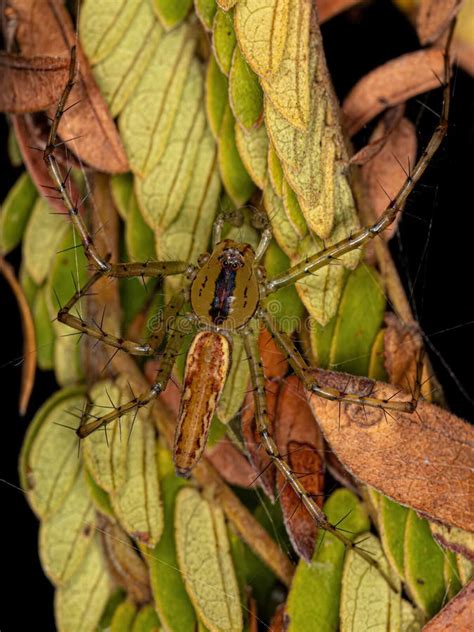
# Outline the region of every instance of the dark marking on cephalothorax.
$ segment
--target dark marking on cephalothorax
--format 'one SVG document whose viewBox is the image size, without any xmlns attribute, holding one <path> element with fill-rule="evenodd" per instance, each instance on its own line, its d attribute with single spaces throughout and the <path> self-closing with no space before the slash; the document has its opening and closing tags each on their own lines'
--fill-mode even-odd
<svg viewBox="0 0 474 632">
<path fill-rule="evenodd" d="M 237 270 L 243 266 L 244 262 L 242 254 L 235 248 L 228 248 L 223 251 L 218 260 L 222 267 L 216 280 L 213 300 L 209 312 L 212 322 L 217 325 L 222 324 L 230 315 L 234 298 L 234 292 L 236 284 L 236 280 Z"/>
</svg>

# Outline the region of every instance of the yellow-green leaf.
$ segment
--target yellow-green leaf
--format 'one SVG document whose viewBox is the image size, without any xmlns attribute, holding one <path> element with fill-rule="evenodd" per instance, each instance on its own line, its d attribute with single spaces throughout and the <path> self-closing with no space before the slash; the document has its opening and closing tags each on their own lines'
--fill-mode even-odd
<svg viewBox="0 0 474 632">
<path fill-rule="evenodd" d="M 297 198 L 294 192 L 291 188 L 286 179 L 283 179 L 282 184 L 282 195 L 283 203 L 287 216 L 297 235 L 302 239 L 309 233 L 309 230 L 304 215 L 303 215 Z"/>
<path fill-rule="evenodd" d="M 88 495 L 82 469 L 77 474 L 76 481 L 59 508 L 41 523 L 39 538 L 39 549 L 42 566 L 46 574 L 55 585 L 63 585 L 74 573 L 80 565 L 95 534 L 95 514 L 94 507 Z"/>
<path fill-rule="evenodd" d="M 153 0 L 155 9 L 160 20 L 164 28 L 168 31 L 174 28 L 184 20 L 188 13 L 193 3 L 193 0 Z"/>
<path fill-rule="evenodd" d="M 23 163 L 23 159 L 13 127 L 9 126 L 8 138 L 7 145 L 8 156 L 11 163 L 13 167 L 20 167 Z"/>
<path fill-rule="evenodd" d="M 218 63 L 223 73 L 228 76 L 230 70 L 233 52 L 236 45 L 236 38 L 233 23 L 233 11 L 226 12 L 218 8 L 215 14 L 213 25 L 213 48 Z"/>
<path fill-rule="evenodd" d="M 55 614 L 58 632 L 95 632 L 103 611 L 106 605 L 112 589 L 109 577 L 107 565 L 102 552 L 98 536 L 96 536 L 88 550 L 85 558 L 76 573 L 61 587 L 57 591 L 55 597 Z"/>
<path fill-rule="evenodd" d="M 222 423 L 228 423 L 233 419 L 240 409 L 246 393 L 248 389 L 248 385 L 250 377 L 248 362 L 242 340 L 239 336 L 233 336 L 232 349 L 232 362 L 222 394 L 219 401 L 216 414 L 219 419 Z"/>
<path fill-rule="evenodd" d="M 331 348 L 330 365 L 338 370 L 357 375 L 368 375 L 371 349 L 383 322 L 386 303 L 381 281 L 376 271 L 367 265 L 363 264 L 349 275 L 339 306 L 336 324 Z"/>
<path fill-rule="evenodd" d="M 160 538 L 163 528 L 163 515 L 158 478 L 156 458 L 156 441 L 154 428 L 149 420 L 149 409 L 144 408 L 129 414 L 123 417 L 121 423 L 124 440 L 126 447 L 124 480 L 113 490 L 110 496 L 111 502 L 115 512 L 125 530 L 134 538 L 149 547 L 153 547 Z M 124 392 L 121 399 L 122 404 L 131 399 L 131 394 Z"/>
<path fill-rule="evenodd" d="M 137 614 L 137 608 L 136 604 L 129 600 L 126 600 L 119 604 L 115 611 L 111 621 L 110 632 L 131 632 L 133 624 Z"/>
<path fill-rule="evenodd" d="M 372 347 L 367 376 L 378 381 L 387 382 L 388 378 L 384 364 L 385 358 L 384 353 L 385 329 L 380 329 L 376 337 Z"/>
<path fill-rule="evenodd" d="M 276 71 L 270 76 L 262 76 L 262 86 L 267 97 L 277 112 L 292 126 L 301 130 L 306 130 L 310 117 L 310 88 L 312 80 L 310 65 L 310 20 L 312 5 L 311 0 L 300 0 L 292 4 L 287 16 L 287 22 L 282 30 L 287 32 L 286 41 L 283 48 L 282 58 Z M 286 12 L 286 6 L 282 9 Z"/>
<path fill-rule="evenodd" d="M 176 532 L 176 544 L 179 564 L 188 593 L 203 622 L 210 630 L 223 632 L 227 630 L 232 632 L 242 630 L 242 615 L 239 591 L 231 556 L 222 509 L 205 501 L 196 490 L 191 488 L 183 488 L 177 495 L 175 512 Z"/>
<path fill-rule="evenodd" d="M 110 177 L 110 189 L 115 206 L 121 218 L 126 221 L 130 201 L 130 197 L 134 195 L 133 190 L 133 177 L 131 173 L 126 173 L 124 174 L 115 175 Z"/>
<path fill-rule="evenodd" d="M 233 54 L 229 76 L 229 100 L 235 117 L 239 124 L 248 130 L 252 129 L 260 122 L 263 112 L 263 93 L 258 78 L 246 62 L 238 46 L 236 46 Z"/>
<path fill-rule="evenodd" d="M 76 389 L 67 389 L 58 393 L 45 403 L 36 415 L 30 427 L 22 452 L 20 469 L 23 473 L 21 477 L 21 481 L 31 505 L 39 517 L 43 518 L 55 512 L 61 505 L 75 482 L 80 463 L 77 457 L 77 437 L 73 429 L 78 425 L 76 416 L 81 414 L 84 403 L 84 396 Z"/>
<path fill-rule="evenodd" d="M 98 63 L 93 68 L 93 74 L 110 109 L 111 114 L 114 118 L 120 113 L 131 96 L 144 73 L 161 37 L 163 30 L 154 16 L 150 0 L 142 1 L 138 9 L 133 16 L 123 35 L 119 38 L 115 47 Z"/>
<path fill-rule="evenodd" d="M 145 178 L 137 178 L 135 188 L 139 204 L 145 219 L 152 228 L 164 230 L 171 224 L 176 217 L 185 198 L 195 166 L 199 145 L 206 123 L 205 118 L 203 98 L 204 84 L 200 64 L 194 59 L 189 66 L 187 80 L 181 99 L 178 111 L 163 154 L 153 168 L 147 174 Z"/>
<path fill-rule="evenodd" d="M 70 229 L 64 218 L 54 213 L 49 205 L 40 196 L 34 205 L 30 219 L 26 228 L 23 243 L 23 260 L 29 274 L 37 285 L 41 285 L 46 278 L 53 263 L 60 245 L 66 233 Z"/>
<path fill-rule="evenodd" d="M 99 512 L 107 516 L 113 523 L 115 520 L 113 510 L 108 493 L 99 486 L 86 468 L 84 472 L 88 495 Z"/>
<path fill-rule="evenodd" d="M 84 377 L 81 359 L 81 353 L 80 338 L 72 332 L 68 326 L 58 323 L 54 323 L 54 328 L 56 332 L 56 337 L 54 347 L 54 370 L 56 380 L 61 387 L 71 386 L 80 382 Z"/>
<path fill-rule="evenodd" d="M 23 262 L 20 264 L 19 281 L 31 310 L 33 307 L 35 298 L 39 287 L 32 278 Z"/>
<path fill-rule="evenodd" d="M 268 174 L 273 188 L 276 194 L 281 198 L 283 197 L 283 184 L 284 176 L 282 167 L 279 159 L 270 141 L 269 143 L 268 156 Z"/>
<path fill-rule="evenodd" d="M 162 259 L 181 260 L 195 263 L 200 253 L 207 251 L 221 186 L 217 163 L 217 146 L 207 126 L 199 145 L 199 149 L 195 166 L 187 193 L 182 206 L 174 222 L 163 232 L 158 233 L 156 242 L 158 257 Z M 171 285 L 182 282 L 182 277 L 166 280 L 175 282 Z"/>
<path fill-rule="evenodd" d="M 277 195 L 270 181 L 268 180 L 265 187 L 263 196 L 265 208 L 270 221 L 274 237 L 280 247 L 288 257 L 294 257 L 298 249 L 299 240 L 298 236 L 289 220 L 285 211 L 282 199 Z"/>
<path fill-rule="evenodd" d="M 288 597 L 286 609 L 290 620 L 288 632 L 331 632 L 338 629 L 341 578 L 346 551 L 344 545 L 331 534 L 325 532 L 319 533 L 311 566 L 301 560 L 298 564 Z M 370 529 L 370 522 L 365 507 L 352 492 L 346 489 L 339 489 L 331 495 L 324 505 L 324 511 L 330 522 L 344 529 L 344 534 L 351 539 Z"/>
<path fill-rule="evenodd" d="M 458 567 L 455 554 L 451 551 L 445 551 L 444 570 L 444 577 L 447 593 L 447 601 L 451 599 L 461 590 L 462 586 Z"/>
<path fill-rule="evenodd" d="M 401 609 L 401 596 L 391 588 L 383 576 L 379 573 L 354 551 L 350 550 L 347 554 L 343 571 L 340 613 L 340 632 L 362 632 L 369 628 L 377 632 L 396 631 L 400 629 Z M 373 559 L 377 560 L 383 570 L 390 575 L 389 567 L 383 553 L 378 539 L 370 533 L 360 537 L 363 547 Z M 396 581 L 392 575 L 392 581 Z"/>
<path fill-rule="evenodd" d="M 142 607 L 137 614 L 132 627 L 131 632 L 158 632 L 161 628 L 159 620 L 155 611 L 152 605 L 149 604 Z"/>
<path fill-rule="evenodd" d="M 126 224 L 125 225 L 125 240 L 127 248 L 127 253 L 131 261 L 146 261 L 156 259 L 155 238 L 152 230 L 146 223 L 143 217 L 135 195 L 132 193 L 129 198 Z"/>
<path fill-rule="evenodd" d="M 236 207 L 239 207 L 245 204 L 251 196 L 254 190 L 254 185 L 242 162 L 236 145 L 235 128 L 235 120 L 229 105 L 227 105 L 222 122 L 218 144 L 219 148 L 218 158 L 221 177 L 226 190 Z"/>
<path fill-rule="evenodd" d="M 260 77 L 270 77 L 278 71 L 285 53 L 285 48 L 287 40 L 291 5 L 291 0 L 240 0 L 235 10 L 235 28 L 240 46 L 249 64 Z"/>
<path fill-rule="evenodd" d="M 37 292 L 33 308 L 33 316 L 35 328 L 37 359 L 37 363 L 40 369 L 45 370 L 51 370 L 54 366 L 54 358 L 55 334 L 49 313 L 46 298 L 47 288 L 43 285 Z"/>
<path fill-rule="evenodd" d="M 218 3 L 219 7 L 226 11 L 230 10 L 237 2 L 237 0 L 217 0 L 217 5 Z"/>
<path fill-rule="evenodd" d="M 400 578 L 404 579 L 404 545 L 406 524 L 408 516 L 410 510 L 381 495 L 379 507 L 379 526 L 381 539 L 385 554 L 393 567 L 397 572 Z"/>
<path fill-rule="evenodd" d="M 240 125 L 236 125 L 235 129 L 236 133 L 236 141 L 239 153 L 245 168 L 256 185 L 263 190 L 265 186 L 267 164 L 268 138 L 264 124 L 256 129 L 245 131 Z"/>
<path fill-rule="evenodd" d="M 408 515 L 405 530 L 404 557 L 405 579 L 415 602 L 429 618 L 435 615 L 444 604 L 446 596 L 446 588 L 444 578 L 444 555 L 439 545 L 433 540 L 427 520 L 418 517 L 414 511 L 410 511 Z"/>
<path fill-rule="evenodd" d="M 142 176 L 147 175 L 160 160 L 169 143 L 169 138 L 179 107 L 190 96 L 184 97 L 183 92 L 185 86 L 189 81 L 189 72 L 195 46 L 195 40 L 187 24 L 183 24 L 169 33 L 162 36 L 146 69 L 137 87 L 120 115 L 119 124 L 121 135 L 132 171 Z"/>
<path fill-rule="evenodd" d="M 114 0 L 103 0 L 99 2 L 92 0 L 84 0 L 81 6 L 79 31 L 81 35 L 81 43 L 91 64 L 97 63 L 111 52 L 116 45 L 124 36 L 135 14 L 143 3 L 141 0 L 128 0 L 124 2 L 118 2 Z"/>
<path fill-rule="evenodd" d="M 150 578 L 154 599 L 159 616 L 167 630 L 171 632 L 191 632 L 195 631 L 196 619 L 195 612 L 185 589 L 183 576 L 178 567 L 176 552 L 174 523 L 176 496 L 179 490 L 188 484 L 185 481 L 175 476 L 174 472 L 159 479 L 163 495 L 164 517 L 164 528 L 162 536 L 148 559 L 150 571 Z"/>
<path fill-rule="evenodd" d="M 194 0 L 196 14 L 197 14 L 203 25 L 208 31 L 212 31 L 214 17 L 217 10 L 216 0 Z"/>
<path fill-rule="evenodd" d="M 7 254 L 11 251 L 20 243 L 35 202 L 37 196 L 37 192 L 28 172 L 23 172 L 8 193 L 2 205 L 0 217 L 0 251 L 3 255 Z"/>
</svg>

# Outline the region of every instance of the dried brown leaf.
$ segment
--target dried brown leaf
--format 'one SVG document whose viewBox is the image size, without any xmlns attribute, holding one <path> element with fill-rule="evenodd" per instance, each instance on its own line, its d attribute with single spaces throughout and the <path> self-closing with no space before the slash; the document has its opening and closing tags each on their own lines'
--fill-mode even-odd
<svg viewBox="0 0 474 632">
<path fill-rule="evenodd" d="M 233 443 L 228 438 L 223 438 L 214 445 L 206 450 L 205 456 L 209 460 L 219 473 L 224 480 L 229 484 L 247 488 L 254 487 L 256 480 L 256 475 L 253 468 L 245 457 Z"/>
<path fill-rule="evenodd" d="M 389 382 L 409 392 L 415 383 L 417 361 L 421 350 L 422 342 L 419 331 L 416 325 L 400 321 L 394 313 L 387 313 L 385 317 L 385 323 L 387 327 L 384 336 L 384 352 L 385 358 L 384 365 L 389 377 Z"/>
<path fill-rule="evenodd" d="M 384 64 L 365 75 L 354 87 L 344 101 L 343 108 L 347 133 L 351 136 L 358 132 L 362 127 L 387 108 L 400 104 L 417 95 L 428 91 L 439 86 L 443 72 L 444 58 L 442 49 L 432 48 L 403 55 Z"/>
<path fill-rule="evenodd" d="M 358 479 L 372 486 L 397 502 L 410 507 L 432 519 L 470 531 L 474 530 L 474 505 L 470 501 L 474 493 L 474 428 L 451 413 L 423 400 L 419 401 L 415 414 L 409 414 L 354 404 L 330 401 L 312 394 L 310 404 L 330 446 L 347 469 Z M 388 384 L 328 371 L 317 370 L 312 373 L 320 385 L 332 387 L 344 392 L 375 396 L 387 400 L 409 400 L 411 396 Z"/>
<path fill-rule="evenodd" d="M 43 110 L 54 104 L 66 82 L 69 63 L 67 58 L 42 56 L 27 57 L 17 54 L 0 51 L 0 111 L 18 114 Z"/>
<path fill-rule="evenodd" d="M 275 439 L 280 452 L 289 465 L 296 477 L 300 479 L 306 490 L 322 507 L 324 483 L 323 439 L 307 401 L 304 388 L 300 380 L 295 376 L 290 376 L 279 393 L 275 424 Z M 286 530 L 296 551 L 309 562 L 313 556 L 316 534 L 316 526 L 313 519 L 302 504 L 299 498 L 289 486 L 285 478 L 278 471 L 277 478 L 278 495 L 282 509 Z"/>
<path fill-rule="evenodd" d="M 285 603 L 278 605 L 272 618 L 270 625 L 269 632 L 285 632 L 287 629 L 287 624 L 285 610 Z"/>
<path fill-rule="evenodd" d="M 419 40 L 422 45 L 430 44 L 436 42 L 440 37 L 448 28 L 453 19 L 457 15 L 462 4 L 462 0 L 420 0 L 418 10 L 416 21 L 416 28 Z"/>
<path fill-rule="evenodd" d="M 364 165 L 373 158 L 383 149 L 394 130 L 398 125 L 403 117 L 405 110 L 405 104 L 402 103 L 386 111 L 376 129 L 370 138 L 369 143 L 352 156 L 350 160 L 350 164 L 355 164 L 360 166 Z"/>
<path fill-rule="evenodd" d="M 276 344 L 273 338 L 266 328 L 263 328 L 259 336 L 259 352 L 263 367 L 265 376 L 268 379 L 278 379 L 284 377 L 288 371 L 288 363 L 285 355 Z"/>
<path fill-rule="evenodd" d="M 0 270 L 14 294 L 18 304 L 21 318 L 23 334 L 23 356 L 21 388 L 19 402 L 19 409 L 20 415 L 25 415 L 34 384 L 36 368 L 36 359 L 37 355 L 36 348 L 35 329 L 32 314 L 23 290 L 21 286 L 17 281 L 13 267 L 0 256 Z"/>
<path fill-rule="evenodd" d="M 472 626 L 474 607 L 474 579 L 472 579 L 440 612 L 423 627 L 423 632 L 471 632 Z"/>
<path fill-rule="evenodd" d="M 60 125 L 59 132 L 62 138 L 67 139 L 75 138 L 71 147 L 80 158 L 92 167 L 106 173 L 122 173 L 128 171 L 128 164 L 119 134 L 109 113 L 108 108 L 94 80 L 87 60 L 79 45 L 77 50 L 78 68 L 76 83 L 67 102 L 67 106 L 78 103 L 67 112 Z M 69 57 L 72 46 L 77 44 L 75 32 L 68 11 L 60 0 L 11 0 L 9 17 L 17 24 L 16 36 L 22 55 L 29 56 L 44 55 Z"/>
<path fill-rule="evenodd" d="M 402 118 L 386 139 L 383 146 L 376 156 L 361 168 L 361 176 L 367 195 L 376 218 L 380 217 L 390 202 L 396 195 L 404 183 L 410 171 L 411 166 L 415 164 L 417 147 L 416 128 L 408 119 Z M 377 142 L 379 136 L 384 136 L 384 125 L 382 121 L 376 128 L 370 140 L 370 145 Z M 382 234 L 385 240 L 391 239 L 397 227 L 400 216 L 399 214 L 396 221 Z"/>
<path fill-rule="evenodd" d="M 358 4 L 361 4 L 361 0 L 317 0 L 316 5 L 320 24 L 321 24 L 329 20 L 333 17 L 345 11 Z"/>
</svg>

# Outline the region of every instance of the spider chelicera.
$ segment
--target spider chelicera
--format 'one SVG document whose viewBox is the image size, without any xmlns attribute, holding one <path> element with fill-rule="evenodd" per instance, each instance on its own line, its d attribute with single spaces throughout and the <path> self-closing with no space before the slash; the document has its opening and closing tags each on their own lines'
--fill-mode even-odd
<svg viewBox="0 0 474 632">
<path fill-rule="evenodd" d="M 419 379 L 410 399 L 388 400 L 346 392 L 318 384 L 310 367 L 290 338 L 279 330 L 265 306 L 266 298 L 274 292 L 294 283 L 380 235 L 395 219 L 438 148 L 446 132 L 449 106 L 449 61 L 447 51 L 445 57 L 445 82 L 443 106 L 439 122 L 427 147 L 411 171 L 400 191 L 373 225 L 361 229 L 335 244 L 305 259 L 273 278 L 267 278 L 261 262 L 273 236 L 269 225 L 263 225 L 259 245 L 254 249 L 248 244 L 222 238 L 223 224 L 230 217 L 224 213 L 218 216 L 213 227 L 212 252 L 201 256 L 197 265 L 176 261 L 111 263 L 100 255 L 86 226 L 69 194 L 55 154 L 58 126 L 74 83 L 75 71 L 75 52 L 73 48 L 68 81 L 57 108 L 44 154 L 44 160 L 67 209 L 73 224 L 80 236 L 85 253 L 95 272 L 59 311 L 57 319 L 82 333 L 136 356 L 160 356 L 160 367 L 149 391 L 101 417 L 84 418 L 76 432 L 81 439 L 126 414 L 145 406 L 164 391 L 190 322 L 195 326 L 196 334 L 188 353 L 181 405 L 175 435 L 174 458 L 177 474 L 188 476 L 203 453 L 211 420 L 222 390 L 230 363 L 232 339 L 236 335 L 242 338 L 249 364 L 255 402 L 255 424 L 264 449 L 319 527 L 332 533 L 348 547 L 355 548 L 355 544 L 331 524 L 284 459 L 269 431 L 263 371 L 256 342 L 259 324 L 263 321 L 306 389 L 315 395 L 353 405 L 368 406 L 409 413 L 414 412 L 420 393 Z M 165 309 L 160 327 L 142 344 L 109 334 L 100 326 L 87 324 L 81 317 L 71 314 L 71 309 L 100 278 L 161 277 L 184 274 L 184 288 L 175 294 Z M 357 552 L 373 565 L 377 563 L 359 548 Z M 187 304 L 192 306 L 188 312 L 183 311 Z"/>
</svg>

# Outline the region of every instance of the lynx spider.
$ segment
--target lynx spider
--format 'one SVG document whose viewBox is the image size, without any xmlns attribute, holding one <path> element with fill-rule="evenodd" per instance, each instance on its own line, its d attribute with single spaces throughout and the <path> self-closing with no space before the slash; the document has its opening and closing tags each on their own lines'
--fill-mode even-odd
<svg viewBox="0 0 474 632">
<path fill-rule="evenodd" d="M 418 366 L 418 379 L 410 400 L 383 400 L 371 395 L 362 396 L 319 385 L 311 374 L 309 366 L 290 338 L 278 330 L 274 321 L 262 304 L 263 299 L 277 290 L 290 285 L 330 263 L 342 255 L 363 246 L 391 225 L 424 172 L 447 132 L 450 95 L 449 43 L 452 33 L 451 29 L 445 51 L 443 105 L 438 124 L 428 144 L 398 193 L 375 223 L 359 230 L 350 236 L 291 267 L 285 272 L 267 280 L 261 273 L 261 260 L 272 238 L 271 230 L 266 224 L 255 252 L 250 245 L 221 239 L 223 224 L 230 216 L 221 213 L 214 222 L 211 254 L 202 255 L 197 266 L 179 261 L 112 263 L 100 255 L 86 226 L 66 187 L 66 180 L 55 156 L 58 126 L 65 111 L 68 98 L 74 84 L 76 69 L 76 51 L 72 48 L 68 80 L 58 104 L 43 157 L 55 186 L 80 237 L 85 254 L 95 272 L 58 312 L 58 320 L 87 335 L 115 348 L 137 356 L 157 356 L 166 338 L 156 379 L 149 391 L 101 417 L 84 418 L 76 431 L 80 439 L 128 413 L 145 406 L 163 392 L 168 382 L 186 330 L 178 325 L 181 319 L 192 321 L 201 332 L 196 334 L 196 339 L 204 335 L 213 336 L 223 345 L 229 345 L 228 338 L 232 335 L 241 336 L 248 358 L 254 394 L 256 428 L 265 451 L 314 520 L 318 527 L 336 536 L 345 546 L 354 550 L 381 573 L 391 586 L 390 580 L 375 561 L 329 521 L 286 462 L 269 432 L 263 371 L 255 342 L 256 334 L 250 323 L 255 317 L 265 324 L 295 373 L 310 392 L 330 400 L 408 413 L 414 413 L 420 393 L 420 362 Z M 101 326 L 91 326 L 80 317 L 71 314 L 71 309 L 100 278 L 161 277 L 183 274 L 187 281 L 184 290 L 174 296 L 166 307 L 166 314 L 161 327 L 142 344 L 106 333 Z M 176 431 L 174 458 L 178 473 L 187 477 L 205 447 L 192 454 L 176 455 L 186 423 L 181 414 Z M 190 297 L 193 312 L 181 315 L 181 309 Z M 205 429 L 201 444 L 208 437 Z"/>
</svg>

